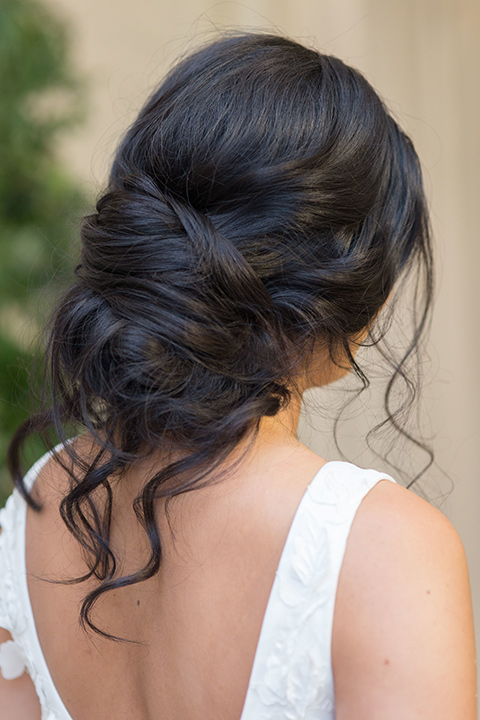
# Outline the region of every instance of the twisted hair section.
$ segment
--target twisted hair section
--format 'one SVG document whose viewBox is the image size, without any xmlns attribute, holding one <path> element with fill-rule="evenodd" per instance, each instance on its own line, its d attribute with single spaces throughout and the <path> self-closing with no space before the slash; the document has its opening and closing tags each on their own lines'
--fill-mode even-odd
<svg viewBox="0 0 480 720">
<path fill-rule="evenodd" d="M 65 445 L 65 456 L 57 458 L 69 474 L 70 487 L 61 504 L 62 519 L 85 551 L 87 573 L 71 582 L 95 578 L 98 584 L 84 599 L 80 616 L 85 627 L 114 638 L 93 623 L 91 614 L 98 599 L 109 590 L 145 580 L 158 572 L 162 558 L 162 542 L 155 518 L 156 503 L 190 491 L 210 481 L 242 440 L 254 442 L 262 416 L 275 416 L 296 395 L 298 375 L 319 345 L 329 349 L 333 359 L 346 353 L 358 375 L 368 382 L 350 353 L 351 341 L 370 325 L 399 281 L 411 272 L 418 273 L 417 325 L 405 358 L 394 364 L 392 386 L 405 375 L 404 365 L 417 346 L 427 320 L 432 290 L 432 267 L 427 210 L 418 158 L 412 145 L 363 75 L 339 60 L 282 37 L 255 33 L 227 35 L 191 54 L 176 65 L 148 99 L 118 147 L 106 187 L 94 209 L 81 223 L 82 252 L 73 282 L 52 315 L 46 351 L 45 409 L 20 428 L 10 445 L 9 462 L 14 481 L 33 507 L 39 507 L 24 487 L 19 453 L 27 436 L 52 426 Z M 145 565 L 130 575 L 122 575 L 110 541 L 113 507 L 112 486 L 133 463 L 161 450 L 166 463 L 147 480 L 133 507 L 148 537 L 151 553 Z M 97 451 L 86 460 L 67 439 L 66 429 L 74 426 L 92 435 Z M 386 408 L 401 432 L 405 432 L 390 408 L 387 395 Z"/>
</svg>

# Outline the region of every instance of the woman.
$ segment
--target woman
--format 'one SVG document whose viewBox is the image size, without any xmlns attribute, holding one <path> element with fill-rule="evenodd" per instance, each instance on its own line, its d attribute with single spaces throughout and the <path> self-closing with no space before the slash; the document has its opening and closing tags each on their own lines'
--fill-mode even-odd
<svg viewBox="0 0 480 720">
<path fill-rule="evenodd" d="M 475 720 L 475 656 L 469 583 L 464 551 L 456 531 L 440 512 L 383 473 L 321 458 L 298 440 L 296 432 L 302 394 L 307 388 L 327 385 L 353 369 L 366 382 L 354 354 L 374 334 L 384 305 L 410 272 L 417 274 L 417 328 L 406 357 L 415 351 L 430 305 L 432 274 L 427 211 L 418 159 L 412 145 L 364 77 L 341 61 L 281 37 L 249 33 L 221 38 L 180 62 L 148 100 L 116 151 L 107 189 L 81 227 L 82 254 L 74 282 L 54 312 L 47 348 L 49 408 L 32 418 L 14 437 L 8 455 L 16 488 L 1 516 L 0 705 L 2 718 L 236 720 L 313 718 L 345 720 L 425 718 Z M 23 478 L 19 451 L 29 434 L 52 427 L 61 443 Z M 404 374 L 404 360 L 396 366 L 394 379 Z"/>
</svg>

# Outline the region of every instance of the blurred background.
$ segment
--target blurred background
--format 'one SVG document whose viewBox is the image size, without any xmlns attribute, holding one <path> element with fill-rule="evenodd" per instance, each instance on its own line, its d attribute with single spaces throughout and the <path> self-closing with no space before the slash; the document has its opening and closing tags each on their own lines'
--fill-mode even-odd
<svg viewBox="0 0 480 720">
<path fill-rule="evenodd" d="M 116 144 L 147 96 L 176 58 L 220 31 L 235 28 L 279 32 L 341 58 L 364 73 L 413 140 L 422 161 L 432 217 L 437 265 L 437 297 L 424 370 L 424 391 L 416 425 L 435 451 L 435 462 L 417 488 L 450 518 L 463 540 L 469 563 L 477 631 L 477 646 L 480 650 L 479 434 L 480 428 L 480 374 L 477 368 L 480 351 L 480 256 L 478 227 L 480 136 L 478 131 L 480 54 L 480 3 L 476 0 L 250 0 L 241 2 L 126 0 L 0 0 L 0 234 L 0 505 L 11 490 L 3 462 L 8 439 L 27 411 L 36 375 L 27 369 L 46 313 L 71 272 L 76 250 L 78 217 L 90 210 L 96 194 L 105 180 Z M 336 401 L 335 388 L 328 397 L 314 390 L 308 392 L 299 427 L 300 439 L 329 460 L 341 456 L 330 434 Z M 339 429 L 342 450 L 349 460 L 382 469 L 386 464 L 357 445 L 378 400 L 374 393 Z"/>
</svg>

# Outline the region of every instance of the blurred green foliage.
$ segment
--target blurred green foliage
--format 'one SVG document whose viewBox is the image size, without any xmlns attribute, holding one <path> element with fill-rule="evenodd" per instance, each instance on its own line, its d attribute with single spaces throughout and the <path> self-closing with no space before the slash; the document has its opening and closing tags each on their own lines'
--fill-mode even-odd
<svg viewBox="0 0 480 720">
<path fill-rule="evenodd" d="M 70 38 L 68 26 L 37 0 L 0 0 L 0 507 L 12 489 L 5 467 L 5 455 L 10 437 L 23 419 L 34 409 L 36 378 L 32 376 L 31 360 L 39 351 L 38 338 L 44 315 L 63 278 L 71 270 L 73 229 L 88 205 L 88 200 L 57 156 L 58 139 L 62 133 L 80 123 L 85 117 L 85 83 L 72 66 L 68 51 Z"/>
</svg>

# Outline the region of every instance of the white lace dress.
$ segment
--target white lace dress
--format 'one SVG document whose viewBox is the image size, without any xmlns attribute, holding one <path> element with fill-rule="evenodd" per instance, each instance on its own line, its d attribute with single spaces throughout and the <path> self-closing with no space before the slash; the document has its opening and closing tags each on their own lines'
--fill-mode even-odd
<svg viewBox="0 0 480 720">
<path fill-rule="evenodd" d="M 347 462 L 332 461 L 325 464 L 316 474 L 306 491 L 295 514 L 278 566 L 268 602 L 257 647 L 241 720 L 333 720 L 335 716 L 334 688 L 331 661 L 331 637 L 337 584 L 349 532 L 358 507 L 369 490 L 381 479 L 395 480 L 386 474 L 360 468 Z M 25 567 L 25 537 L 26 503 L 16 489 L 0 513 L 0 626 L 10 632 L 13 640 L 0 645 L 0 670 L 6 679 L 18 677 L 26 670 L 33 680 L 42 707 L 42 720 L 73 720 L 54 686 L 39 643 L 29 597 Z M 27 487 L 31 488 L 42 466 L 51 457 L 49 452 L 32 467 L 25 479 Z"/>
</svg>

